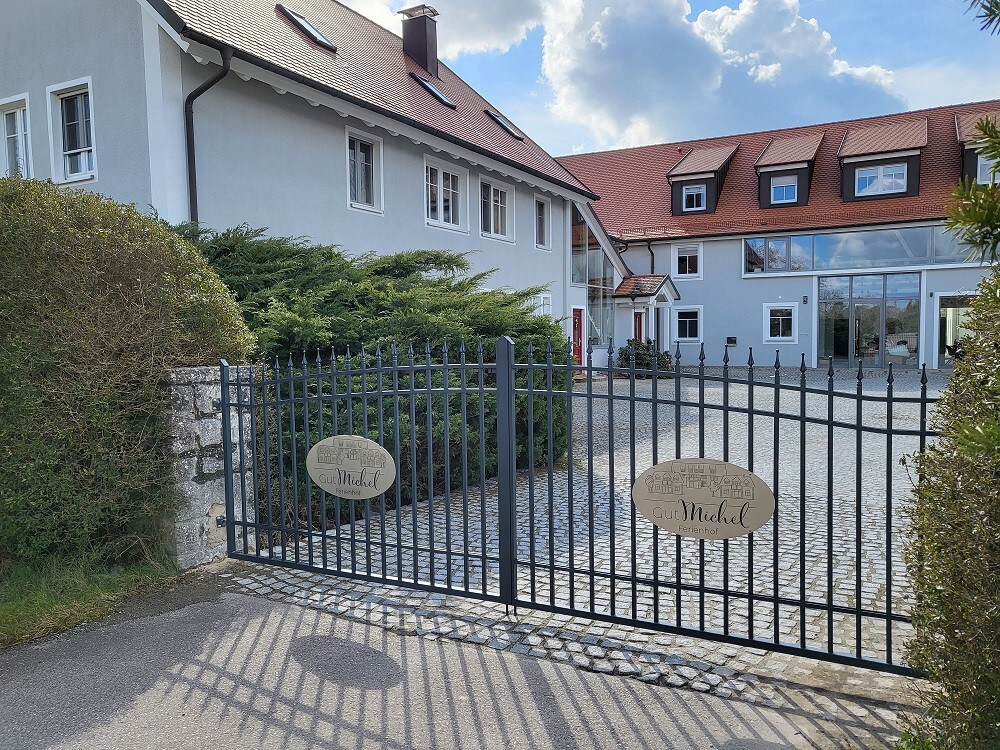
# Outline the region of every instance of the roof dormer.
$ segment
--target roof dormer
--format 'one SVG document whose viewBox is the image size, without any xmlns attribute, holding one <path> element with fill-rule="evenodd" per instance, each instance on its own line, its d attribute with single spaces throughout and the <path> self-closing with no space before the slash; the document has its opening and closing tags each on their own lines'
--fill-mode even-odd
<svg viewBox="0 0 1000 750">
<path fill-rule="evenodd" d="M 983 138 L 976 125 L 985 118 L 1000 123 L 1000 112 L 987 112 L 985 113 L 961 113 L 956 115 L 956 129 L 958 140 L 962 149 L 962 177 L 985 184 L 989 184 L 998 181 L 997 165 L 989 163 L 979 152 L 979 141 Z"/>
<path fill-rule="evenodd" d="M 819 134 L 788 138 L 772 138 L 767 144 L 754 166 L 758 176 L 759 207 L 763 209 L 807 205 L 810 187 L 816 156 L 824 136 L 823 132 Z"/>
<path fill-rule="evenodd" d="M 719 196 L 731 161 L 739 146 L 735 145 L 689 149 L 667 173 L 667 178 L 671 188 L 671 211 L 673 215 L 680 216 L 695 214 L 715 214 Z"/>
<path fill-rule="evenodd" d="M 865 127 L 851 127 L 847 129 L 838 154 L 842 168 L 842 198 L 846 201 L 864 201 L 918 195 L 919 189 L 921 152 L 928 145 L 928 121 L 926 117 L 912 120 Z"/>
</svg>

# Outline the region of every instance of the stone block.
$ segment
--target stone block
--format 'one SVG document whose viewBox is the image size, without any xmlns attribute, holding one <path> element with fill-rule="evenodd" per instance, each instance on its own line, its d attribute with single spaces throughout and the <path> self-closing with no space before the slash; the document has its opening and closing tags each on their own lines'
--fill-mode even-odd
<svg viewBox="0 0 1000 750">
<path fill-rule="evenodd" d="M 193 428 L 200 450 L 219 448 L 222 446 L 222 424 L 221 419 L 215 418 L 206 418 L 197 420 L 193 424 Z"/>
</svg>

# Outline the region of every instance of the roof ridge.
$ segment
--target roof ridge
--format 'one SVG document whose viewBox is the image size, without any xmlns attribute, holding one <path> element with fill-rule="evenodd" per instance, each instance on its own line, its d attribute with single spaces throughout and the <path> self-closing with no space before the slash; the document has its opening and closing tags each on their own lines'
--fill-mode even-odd
<svg viewBox="0 0 1000 750">
<path fill-rule="evenodd" d="M 849 118 L 769 129 L 765 129 L 683 140 L 652 143 L 639 146 L 631 146 L 569 154 L 555 157 L 557 161 L 564 159 L 573 159 L 579 157 L 641 150 L 662 147 L 676 147 L 698 143 L 735 138 L 768 134 L 777 134 L 790 131 L 839 125 L 858 124 L 887 118 L 908 115 L 917 115 L 989 104 L 1000 106 L 1000 99 L 988 99 L 976 101 L 959 103 L 898 112 L 893 112 L 857 118 Z"/>
</svg>

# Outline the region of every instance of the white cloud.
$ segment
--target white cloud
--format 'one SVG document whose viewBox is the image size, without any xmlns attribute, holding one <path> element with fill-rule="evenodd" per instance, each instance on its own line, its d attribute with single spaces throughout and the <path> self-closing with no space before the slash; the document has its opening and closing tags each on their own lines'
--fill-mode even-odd
<svg viewBox="0 0 1000 750">
<path fill-rule="evenodd" d="M 895 71 L 895 87 L 912 108 L 924 108 L 964 102 L 971 102 L 1000 98 L 1000 66 L 996 62 L 976 67 L 948 61 L 933 61 L 927 63 L 901 68 Z"/>
<path fill-rule="evenodd" d="M 905 102 L 896 92 L 916 88 L 878 65 L 862 65 L 838 57 L 833 39 L 815 18 L 801 17 L 799 0 L 743 0 L 735 7 L 724 5 L 692 17 L 688 0 L 437 0 L 442 57 L 454 58 L 463 54 L 510 49 L 536 27 L 544 28 L 543 80 L 548 93 L 547 112 L 557 131 L 586 129 L 593 147 L 635 145 L 664 140 L 722 134 L 873 114 L 900 108 Z M 346 0 L 348 4 L 398 32 L 399 25 L 393 14 L 405 4 L 399 0 Z M 580 140 L 574 138 L 563 150 L 571 150 Z"/>
</svg>

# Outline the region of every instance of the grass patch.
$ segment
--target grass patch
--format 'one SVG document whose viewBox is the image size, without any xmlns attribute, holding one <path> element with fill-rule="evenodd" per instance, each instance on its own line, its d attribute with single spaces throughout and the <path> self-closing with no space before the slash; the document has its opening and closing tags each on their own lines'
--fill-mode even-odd
<svg viewBox="0 0 1000 750">
<path fill-rule="evenodd" d="M 99 565 L 54 559 L 34 564 L 0 563 L 0 648 L 68 629 L 85 622 L 105 616 L 115 611 L 127 597 L 153 589 L 158 583 L 172 574 L 166 567 L 144 563 L 116 569 Z"/>
</svg>

